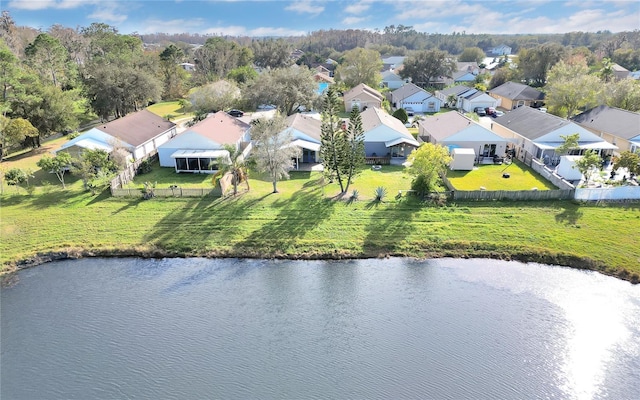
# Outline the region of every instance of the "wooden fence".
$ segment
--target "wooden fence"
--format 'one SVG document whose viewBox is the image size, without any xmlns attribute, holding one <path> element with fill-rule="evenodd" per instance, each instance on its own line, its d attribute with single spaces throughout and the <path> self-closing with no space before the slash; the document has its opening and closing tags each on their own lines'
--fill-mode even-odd
<svg viewBox="0 0 640 400">
<path fill-rule="evenodd" d="M 365 157 L 365 164 L 368 165 L 390 165 L 391 159 L 390 157 Z"/>
<path fill-rule="evenodd" d="M 543 200 L 562 200 L 573 199 L 574 195 L 574 190 L 565 189 L 563 190 L 540 190 L 536 191 L 532 190 L 508 191 L 504 190 L 494 191 L 483 190 L 473 191 L 466 191 L 454 190 L 452 193 L 453 200 L 471 200 L 475 201 L 498 200 L 530 201 Z"/>
<path fill-rule="evenodd" d="M 505 190 L 491 191 L 487 190 L 467 191 L 456 190 L 454 186 L 450 182 L 446 176 L 442 175 L 441 177 L 444 183 L 451 192 L 451 199 L 456 200 L 481 201 L 494 200 L 519 200 L 524 201 L 547 200 L 562 200 L 574 198 L 574 189 L 545 190 L 529 190 L 509 191 Z"/>
<path fill-rule="evenodd" d="M 182 188 L 178 187 L 173 189 L 169 188 L 153 189 L 154 197 L 203 197 L 205 196 L 220 197 L 222 192 L 220 187 L 210 188 Z M 140 188 L 118 188 L 110 190 L 114 197 L 130 197 L 143 198 L 143 190 Z"/>
</svg>

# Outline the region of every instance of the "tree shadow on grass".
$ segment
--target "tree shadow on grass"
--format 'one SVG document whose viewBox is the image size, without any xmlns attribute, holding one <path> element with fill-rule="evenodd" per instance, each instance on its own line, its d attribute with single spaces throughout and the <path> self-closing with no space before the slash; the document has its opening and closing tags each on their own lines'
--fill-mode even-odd
<svg viewBox="0 0 640 400">
<path fill-rule="evenodd" d="M 390 203 L 374 202 L 376 209 L 370 217 L 369 222 L 366 228 L 367 234 L 364 239 L 363 248 L 364 255 L 369 256 L 382 256 L 393 254 L 402 253 L 401 247 L 405 243 L 408 236 L 412 231 L 413 227 L 412 222 L 416 213 L 419 211 L 420 207 L 414 204 Z"/>
<path fill-rule="evenodd" d="M 568 225 L 575 225 L 578 221 L 583 215 L 583 212 L 576 206 L 568 206 L 563 208 L 563 209 L 560 213 L 556 214 L 555 218 L 556 222 L 561 223 Z"/>
<path fill-rule="evenodd" d="M 294 193 L 290 198 L 278 200 L 272 203 L 272 208 L 279 210 L 276 216 L 270 221 L 265 222 L 261 227 L 254 231 L 241 242 L 237 244 L 236 249 L 240 252 L 258 249 L 264 250 L 263 256 L 282 254 L 286 254 L 299 240 L 307 235 L 333 213 L 337 202 L 324 197 L 322 185 L 309 185 L 305 184 L 303 188 Z"/>
<path fill-rule="evenodd" d="M 180 254 L 191 252 L 201 254 L 208 251 L 216 251 L 232 242 L 236 236 L 242 235 L 242 231 L 252 221 L 255 206 L 269 195 L 253 198 L 240 195 L 220 198 L 213 198 L 209 196 L 187 200 L 173 211 L 167 214 L 157 222 L 152 230 L 144 237 L 143 242 L 157 246 L 170 252 L 174 251 Z M 164 201 L 157 198 L 148 201 Z"/>
</svg>

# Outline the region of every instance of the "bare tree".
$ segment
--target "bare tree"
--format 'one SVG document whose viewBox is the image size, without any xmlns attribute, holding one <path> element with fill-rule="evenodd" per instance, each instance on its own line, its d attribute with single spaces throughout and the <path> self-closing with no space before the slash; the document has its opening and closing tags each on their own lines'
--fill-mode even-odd
<svg viewBox="0 0 640 400">
<path fill-rule="evenodd" d="M 301 150 L 296 146 L 292 146 L 292 135 L 290 129 L 287 129 L 286 123 L 284 117 L 279 113 L 272 119 L 261 118 L 252 122 L 252 134 L 254 158 L 258 170 L 269 175 L 273 185 L 273 193 L 277 193 L 277 181 L 289 178 L 289 171 L 293 166 L 293 158 L 299 156 Z"/>
</svg>

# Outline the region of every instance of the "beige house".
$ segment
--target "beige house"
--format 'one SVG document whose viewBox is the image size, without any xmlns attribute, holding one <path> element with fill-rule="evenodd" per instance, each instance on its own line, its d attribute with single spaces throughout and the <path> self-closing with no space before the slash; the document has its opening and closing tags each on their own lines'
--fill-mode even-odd
<svg viewBox="0 0 640 400">
<path fill-rule="evenodd" d="M 542 107 L 545 94 L 527 85 L 514 82 L 507 82 L 487 92 L 492 97 L 498 100 L 498 106 L 504 109 L 509 110 L 515 109 L 522 106 L 527 106 L 535 108 Z"/>
<path fill-rule="evenodd" d="M 615 145 L 618 147 L 618 152 L 630 151 L 640 153 L 640 113 L 610 107 L 602 105 L 586 111 L 572 118 L 574 122 L 599 136 L 606 141 Z"/>
<path fill-rule="evenodd" d="M 378 91 L 362 83 L 343 94 L 343 96 L 345 111 L 349 112 L 355 106 L 361 111 L 374 107 L 377 108 L 382 108 L 382 101 L 384 100 L 384 96 Z"/>
</svg>

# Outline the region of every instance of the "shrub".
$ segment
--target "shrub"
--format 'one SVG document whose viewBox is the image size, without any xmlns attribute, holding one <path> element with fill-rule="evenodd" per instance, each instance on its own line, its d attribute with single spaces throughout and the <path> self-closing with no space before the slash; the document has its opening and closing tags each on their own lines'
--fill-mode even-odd
<svg viewBox="0 0 640 400">
<path fill-rule="evenodd" d="M 28 174 L 24 170 L 17 168 L 12 168 L 5 173 L 5 180 L 7 184 L 12 186 L 15 185 L 19 185 L 28 182 Z"/>
<path fill-rule="evenodd" d="M 151 159 L 147 158 L 148 159 L 143 160 L 138 167 L 137 172 L 138 175 L 149 173 L 152 171 L 152 165 L 153 163 Z"/>
<path fill-rule="evenodd" d="M 382 201 L 385 196 L 386 198 L 387 193 L 387 189 L 381 186 L 375 189 L 375 194 L 374 192 L 375 197 L 375 201 L 379 201 L 378 202 Z"/>
<path fill-rule="evenodd" d="M 148 182 L 144 182 L 144 187 L 142 190 L 144 200 L 148 200 L 154 197 L 155 197 L 155 188 L 157 184 L 157 182 L 151 183 L 147 181 Z"/>
<path fill-rule="evenodd" d="M 408 115 L 405 109 L 401 108 L 399 109 L 397 109 L 392 115 L 399 120 L 404 124 L 408 122 Z"/>
<path fill-rule="evenodd" d="M 350 199 L 353 201 L 354 201 L 358 200 L 359 196 L 359 191 L 355 189 L 352 192 Z"/>
<path fill-rule="evenodd" d="M 77 131 L 73 131 L 66 135 L 69 140 L 71 140 L 79 136 L 81 134 Z"/>
</svg>

